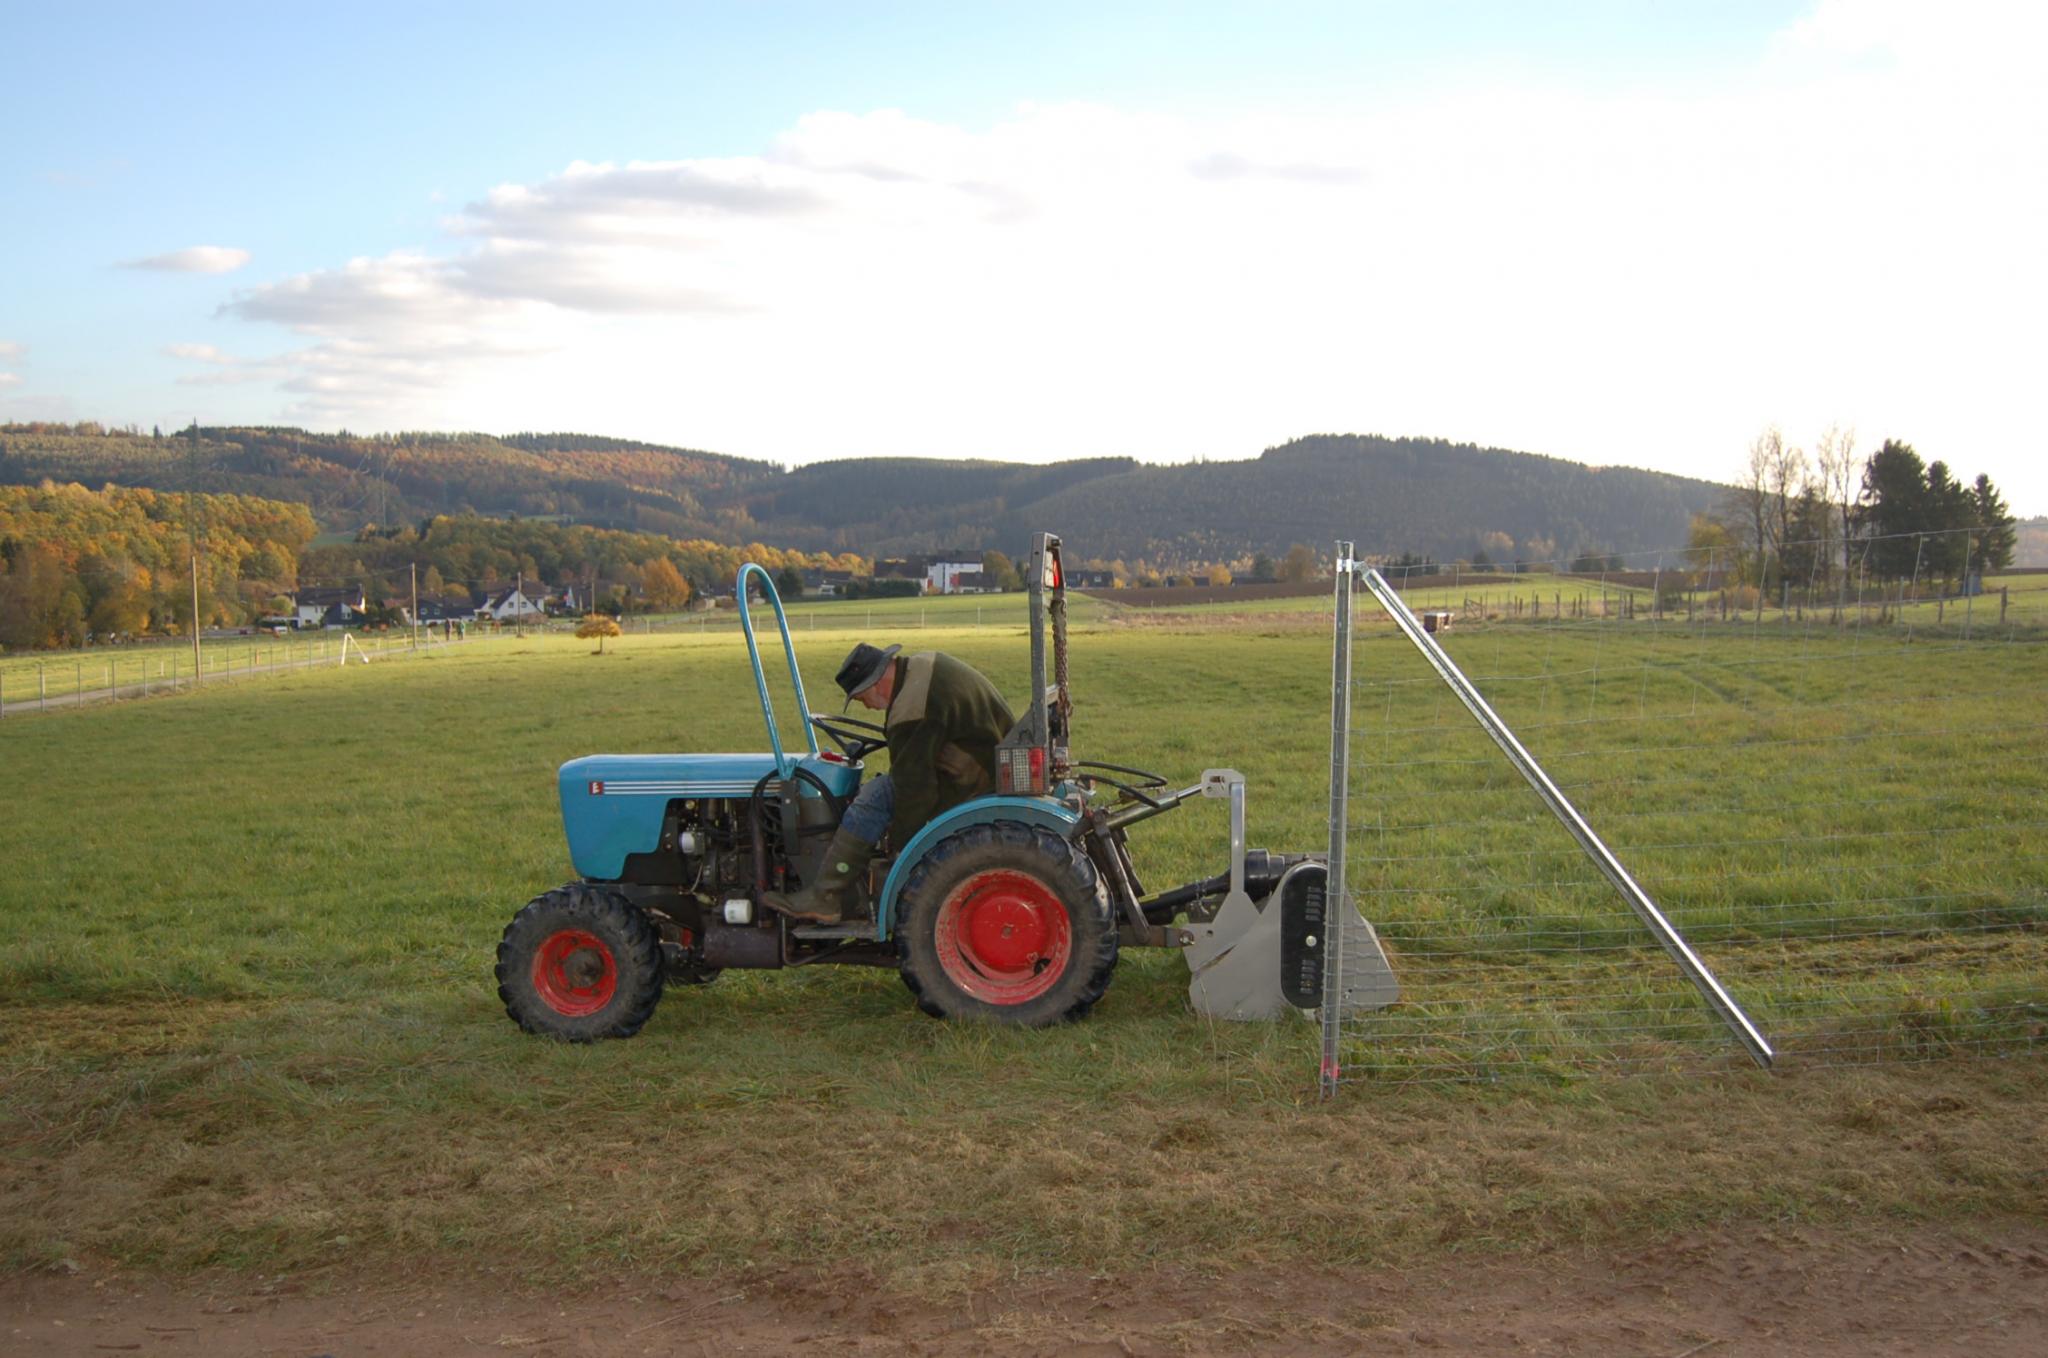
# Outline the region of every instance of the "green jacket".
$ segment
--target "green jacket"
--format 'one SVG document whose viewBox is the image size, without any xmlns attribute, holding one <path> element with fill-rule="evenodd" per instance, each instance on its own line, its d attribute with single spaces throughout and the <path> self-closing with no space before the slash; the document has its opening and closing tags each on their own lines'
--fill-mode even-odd
<svg viewBox="0 0 2048 1358">
<path fill-rule="evenodd" d="M 940 652 L 926 652 L 895 658 L 895 687 L 884 718 L 895 797 L 889 837 L 898 851 L 937 814 L 995 788 L 996 747 L 1014 724 L 1012 712 L 991 682 L 965 662 Z"/>
</svg>

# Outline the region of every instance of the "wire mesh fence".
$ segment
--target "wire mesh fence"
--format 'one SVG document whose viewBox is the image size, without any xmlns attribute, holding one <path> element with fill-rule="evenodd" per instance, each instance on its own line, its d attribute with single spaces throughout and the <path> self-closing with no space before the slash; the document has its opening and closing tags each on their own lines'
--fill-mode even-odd
<svg viewBox="0 0 2048 1358">
<path fill-rule="evenodd" d="M 197 684 L 212 685 L 284 674 L 352 661 L 393 659 L 429 653 L 460 642 L 438 635 L 323 633 L 304 636 L 204 638 L 196 670 L 190 643 L 175 641 L 95 648 L 63 656 L 34 655 L 0 661 L 0 719 L 191 691 Z"/>
<path fill-rule="evenodd" d="M 2048 1050 L 2048 635 L 2035 590 L 1931 596 L 1926 583 L 1875 578 L 1786 588 L 1782 555 L 1732 564 L 1677 552 L 1647 583 L 1566 572 L 1558 562 L 1513 573 L 1530 607 L 1461 608 L 1412 577 L 1402 595 L 1442 648 L 1776 1047 L 1781 1063 L 1852 1063 L 1958 1053 Z M 1340 853 L 1348 892 L 1384 942 L 1402 991 L 1396 1005 L 1329 1018 L 1325 1080 L 1477 1080 L 1598 1070 L 1697 1069 L 1749 1061 L 1728 1028 L 1425 657 L 1368 595 L 1351 605 L 1348 713 L 1332 739 L 1343 786 Z"/>
<path fill-rule="evenodd" d="M 0 718 L 189 691 L 194 685 L 194 664 L 189 640 L 163 639 L 65 652 L 0 656 Z M 371 658 L 425 653 L 465 641 L 573 634 L 582 618 L 535 614 L 525 619 L 422 623 L 417 634 L 407 630 L 346 632 L 337 629 L 279 635 L 240 635 L 203 638 L 199 668 L 205 685 L 338 663 L 345 642 Z M 790 625 L 795 633 L 861 635 L 939 629 L 1024 627 L 1024 595 L 808 601 L 789 608 Z M 626 633 L 741 639 L 739 610 L 728 607 L 664 615 L 633 615 L 619 620 Z"/>
</svg>

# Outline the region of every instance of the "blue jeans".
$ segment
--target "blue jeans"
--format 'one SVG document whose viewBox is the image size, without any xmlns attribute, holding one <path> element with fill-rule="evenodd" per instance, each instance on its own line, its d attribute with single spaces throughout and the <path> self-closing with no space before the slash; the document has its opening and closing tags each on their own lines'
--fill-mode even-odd
<svg viewBox="0 0 2048 1358">
<path fill-rule="evenodd" d="M 893 814 L 894 790 L 891 776 L 885 773 L 867 778 L 844 813 L 840 828 L 872 845 L 878 844 L 888 829 Z"/>
</svg>

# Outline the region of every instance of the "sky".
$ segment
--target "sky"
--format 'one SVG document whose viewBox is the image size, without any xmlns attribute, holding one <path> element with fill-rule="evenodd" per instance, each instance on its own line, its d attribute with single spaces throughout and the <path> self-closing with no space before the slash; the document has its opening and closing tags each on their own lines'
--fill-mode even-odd
<svg viewBox="0 0 2048 1358">
<path fill-rule="evenodd" d="M 1731 480 L 1766 427 L 1811 450 L 1829 429 L 1852 430 L 1860 453 L 1897 437 L 1966 478 L 1988 472 L 2019 514 L 2048 513 L 2048 450 L 2037 408 L 2048 381 L 2048 84 L 2038 77 L 2048 6 L 1980 0 L 1724 0 L 1720 3 L 922 3 L 64 4 L 0 0 L 9 59 L 0 119 L 0 419 L 292 424 L 321 430 L 576 430 L 797 463 L 847 456 L 1242 458 L 1308 432 L 1414 434 Z"/>
</svg>

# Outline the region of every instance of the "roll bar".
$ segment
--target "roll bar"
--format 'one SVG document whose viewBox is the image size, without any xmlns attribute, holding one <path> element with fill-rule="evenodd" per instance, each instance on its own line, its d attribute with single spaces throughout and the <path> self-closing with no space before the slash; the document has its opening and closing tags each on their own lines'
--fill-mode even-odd
<svg viewBox="0 0 2048 1358">
<path fill-rule="evenodd" d="M 816 735 L 808 719 L 809 708 L 785 612 L 769 571 L 756 563 L 748 562 L 739 567 L 736 582 L 736 597 L 765 724 L 776 761 L 778 778 L 790 779 L 795 762 L 783 749 L 751 619 L 748 589 L 749 575 L 758 575 L 768 601 L 772 604 L 781 635 L 787 663 L 800 713 L 806 714 L 803 726 L 811 756 L 820 753 Z"/>
</svg>

